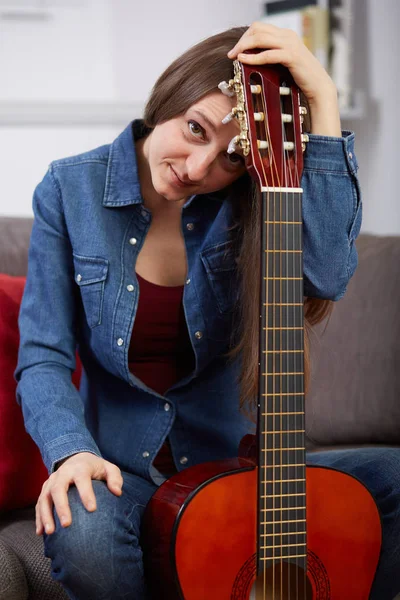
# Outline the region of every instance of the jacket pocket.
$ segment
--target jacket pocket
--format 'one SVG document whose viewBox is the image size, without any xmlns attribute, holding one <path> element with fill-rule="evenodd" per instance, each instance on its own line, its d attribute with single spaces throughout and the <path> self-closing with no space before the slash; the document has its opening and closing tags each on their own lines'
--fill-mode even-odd
<svg viewBox="0 0 400 600">
<path fill-rule="evenodd" d="M 208 280 L 216 300 L 220 314 L 232 311 L 236 301 L 238 289 L 236 273 L 237 273 L 237 266 L 233 249 L 232 242 L 229 241 L 213 247 L 207 248 L 201 252 L 201 259 L 206 271 Z"/>
<path fill-rule="evenodd" d="M 108 260 L 100 258 L 89 257 L 73 254 L 75 277 L 75 281 L 79 287 L 87 322 L 89 327 L 93 328 L 101 324 L 105 282 L 108 274 Z"/>
</svg>

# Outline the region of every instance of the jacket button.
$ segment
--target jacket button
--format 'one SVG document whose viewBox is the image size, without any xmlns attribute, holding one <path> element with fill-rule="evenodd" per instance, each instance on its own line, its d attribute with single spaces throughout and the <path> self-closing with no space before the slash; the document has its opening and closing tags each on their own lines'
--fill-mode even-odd
<svg viewBox="0 0 400 600">
<path fill-rule="evenodd" d="M 187 223 L 186 228 L 188 229 L 186 230 L 192 231 L 194 228 L 194 224 L 192 223 Z"/>
<path fill-rule="evenodd" d="M 352 152 L 349 152 L 348 154 L 350 160 L 351 158 L 352 160 L 353 156 Z"/>
<path fill-rule="evenodd" d="M 117 343 L 118 346 L 122 346 L 124 344 L 124 340 L 122 338 L 118 338 Z"/>
<path fill-rule="evenodd" d="M 187 278 L 186 283 L 185 281 L 186 285 L 190 284 L 191 280 L 190 278 Z"/>
<path fill-rule="evenodd" d="M 76 281 L 79 282 L 83 279 L 82 278 L 81 274 L 78 274 L 76 277 Z"/>
<path fill-rule="evenodd" d="M 182 456 L 180 459 L 180 463 L 184 465 L 185 464 L 187 464 L 188 460 L 189 459 L 185 456 Z"/>
<path fill-rule="evenodd" d="M 203 333 L 200 331 L 196 331 L 195 334 L 196 339 L 200 340 L 203 336 Z"/>
<path fill-rule="evenodd" d="M 134 286 L 132 284 L 128 284 L 130 285 L 127 285 L 127 290 L 130 292 L 134 291 Z"/>
<path fill-rule="evenodd" d="M 135 245 L 137 243 L 137 239 L 133 237 L 129 239 L 129 243 L 132 245 Z"/>
<path fill-rule="evenodd" d="M 164 409 L 167 413 L 170 409 L 170 405 L 169 403 L 165 403 L 164 405 Z"/>
<path fill-rule="evenodd" d="M 148 451 L 144 451 L 142 455 L 144 459 L 145 458 L 147 458 L 151 455 L 150 454 Z"/>
</svg>

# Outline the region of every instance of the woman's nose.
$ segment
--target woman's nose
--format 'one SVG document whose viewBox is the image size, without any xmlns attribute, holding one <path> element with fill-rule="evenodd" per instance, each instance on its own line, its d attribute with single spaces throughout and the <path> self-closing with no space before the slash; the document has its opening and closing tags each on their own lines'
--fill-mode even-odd
<svg viewBox="0 0 400 600">
<path fill-rule="evenodd" d="M 215 159 L 215 152 L 210 151 L 210 149 L 201 148 L 196 151 L 192 151 L 190 155 L 187 157 L 186 164 L 188 178 L 194 183 L 198 183 L 204 180 L 209 173 L 212 165 Z"/>
</svg>

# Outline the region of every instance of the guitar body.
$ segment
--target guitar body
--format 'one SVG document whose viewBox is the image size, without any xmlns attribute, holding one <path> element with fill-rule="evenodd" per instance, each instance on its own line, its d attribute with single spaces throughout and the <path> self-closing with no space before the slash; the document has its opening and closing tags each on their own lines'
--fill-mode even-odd
<svg viewBox="0 0 400 600">
<path fill-rule="evenodd" d="M 332 469 L 311 466 L 306 468 L 307 504 L 307 585 L 304 584 L 304 573 L 290 571 L 290 564 L 286 562 L 266 571 L 267 592 L 253 592 L 256 576 L 256 520 L 257 468 L 248 460 L 240 458 L 196 466 L 174 476 L 160 487 L 150 502 L 145 515 L 143 548 L 145 553 L 146 577 L 156 600 L 236 600 L 265 599 L 296 600 L 303 598 L 310 600 L 368 600 L 379 558 L 381 543 L 381 526 L 378 510 L 370 494 L 358 480 Z"/>
</svg>

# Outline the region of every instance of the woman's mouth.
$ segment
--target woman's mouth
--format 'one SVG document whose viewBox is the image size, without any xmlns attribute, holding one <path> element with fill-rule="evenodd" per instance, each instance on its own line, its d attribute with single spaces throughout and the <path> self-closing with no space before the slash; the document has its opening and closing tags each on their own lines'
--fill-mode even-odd
<svg viewBox="0 0 400 600">
<path fill-rule="evenodd" d="M 169 165 L 170 169 L 170 178 L 173 184 L 174 185 L 178 187 L 189 187 L 193 184 L 189 184 L 182 181 L 174 170 L 171 165 Z"/>
</svg>

